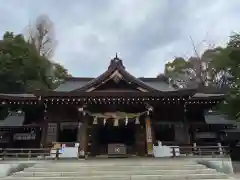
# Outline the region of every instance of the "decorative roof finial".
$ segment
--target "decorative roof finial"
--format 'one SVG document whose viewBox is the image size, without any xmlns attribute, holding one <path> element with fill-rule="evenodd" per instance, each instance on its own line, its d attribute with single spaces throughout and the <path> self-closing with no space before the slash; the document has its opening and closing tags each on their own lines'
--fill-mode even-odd
<svg viewBox="0 0 240 180">
<path fill-rule="evenodd" d="M 117 52 L 115 56 L 111 61 L 109 67 L 109 68 L 113 68 L 117 67 L 117 66 L 125 69 L 124 64 L 123 66 L 122 60 L 118 58 L 118 54 Z"/>
</svg>

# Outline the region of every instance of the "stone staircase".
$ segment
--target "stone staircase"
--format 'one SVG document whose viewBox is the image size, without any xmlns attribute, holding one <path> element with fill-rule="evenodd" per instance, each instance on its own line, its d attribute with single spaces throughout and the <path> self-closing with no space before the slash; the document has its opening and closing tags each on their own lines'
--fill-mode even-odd
<svg viewBox="0 0 240 180">
<path fill-rule="evenodd" d="M 68 160 L 52 161 L 40 162 L 36 164 L 32 167 L 24 169 L 24 171 L 14 173 L 13 175 L 1 179 L 10 180 L 58 180 L 62 179 L 77 180 L 187 180 L 226 180 L 231 179 L 225 174 L 217 172 L 215 170 L 206 168 L 206 167 L 195 162 L 187 159 L 150 159 L 152 158 L 140 159 L 114 159 L 82 160 Z"/>
</svg>

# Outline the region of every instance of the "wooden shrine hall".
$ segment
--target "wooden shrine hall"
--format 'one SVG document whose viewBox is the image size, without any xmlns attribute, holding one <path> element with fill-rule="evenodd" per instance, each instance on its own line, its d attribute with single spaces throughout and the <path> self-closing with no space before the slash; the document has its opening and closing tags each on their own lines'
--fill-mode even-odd
<svg viewBox="0 0 240 180">
<path fill-rule="evenodd" d="M 153 145 L 158 141 L 168 144 L 190 144 L 197 141 L 200 136 L 202 127 L 206 127 L 206 119 L 205 112 L 220 102 L 224 98 L 224 94 L 204 89 L 178 89 L 170 85 L 167 78 L 163 76 L 156 78 L 136 78 L 127 71 L 120 58 L 116 57 L 111 61 L 109 66 L 106 71 L 96 78 L 72 77 L 67 78 L 59 87 L 51 91 L 36 91 L 31 94 L 0 94 L 1 108 L 19 112 L 24 112 L 25 116 L 22 126 L 26 132 L 24 133 L 37 132 L 34 147 L 51 147 L 53 142 L 65 143 L 71 146 L 79 146 L 78 150 L 92 156 L 118 154 L 124 154 L 142 156 L 151 155 L 153 150 Z M 9 143 L 10 140 L 6 140 L 8 135 L 4 132 L 0 144 L 2 147 L 5 141 L 4 147 L 16 147 L 14 142 Z M 16 128 L 10 126 L 6 127 L 3 125 L 2 129 L 10 131 L 9 136 L 13 136 L 20 127 Z M 220 141 L 216 133 L 213 141 Z M 25 138 L 17 138 L 17 140 L 29 141 Z M 209 130 L 204 130 L 204 132 L 215 133 Z"/>
</svg>

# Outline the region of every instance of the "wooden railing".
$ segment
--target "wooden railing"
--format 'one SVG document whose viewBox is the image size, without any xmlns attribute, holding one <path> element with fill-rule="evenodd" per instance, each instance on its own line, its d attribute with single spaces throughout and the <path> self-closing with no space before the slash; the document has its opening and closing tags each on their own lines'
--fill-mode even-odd
<svg viewBox="0 0 240 180">
<path fill-rule="evenodd" d="M 23 158 L 32 159 L 48 159 L 46 158 L 53 159 L 59 159 L 60 151 L 60 149 L 56 149 L 56 150 L 54 153 L 50 151 L 53 149 L 47 148 L 33 148 L 29 149 L 23 148 L 25 149 L 13 148 L 0 148 L 0 158 L 3 159 Z"/>
<path fill-rule="evenodd" d="M 189 156 L 209 156 L 213 157 L 220 156 L 228 156 L 229 154 L 229 148 L 226 146 L 220 146 L 222 147 L 216 146 L 182 146 L 178 147 L 172 147 L 171 146 L 172 150 L 173 157 L 176 157 L 177 154 L 180 154 L 180 156 L 184 156 L 182 155 Z"/>
<path fill-rule="evenodd" d="M 56 149 L 55 153 L 51 152 L 52 149 L 48 148 L 25 149 L 9 148 L 1 149 L 0 147 L 0 157 L 2 160 L 7 159 L 13 159 L 17 158 L 18 159 L 27 158 L 28 160 L 33 159 L 41 160 L 42 159 L 53 159 L 58 160 L 61 153 L 60 154 L 60 149 Z M 172 151 L 172 157 L 178 158 L 177 157 L 179 156 L 176 154 L 180 154 L 180 156 L 185 156 L 196 157 L 203 156 L 219 157 L 228 156 L 229 154 L 228 147 L 224 146 L 218 147 L 220 146 L 195 146 L 197 147 L 191 146 L 182 146 L 178 147 L 174 146 L 175 147 L 171 147 Z"/>
</svg>

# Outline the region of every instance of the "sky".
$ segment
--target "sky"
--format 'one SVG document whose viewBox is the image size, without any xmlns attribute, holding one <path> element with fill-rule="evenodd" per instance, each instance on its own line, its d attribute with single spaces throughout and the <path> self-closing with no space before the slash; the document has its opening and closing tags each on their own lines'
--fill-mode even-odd
<svg viewBox="0 0 240 180">
<path fill-rule="evenodd" d="M 39 15 L 48 15 L 55 25 L 56 38 L 58 42 L 53 60 L 62 64 L 74 76 L 94 77 L 99 75 L 106 70 L 111 59 L 118 53 L 118 57 L 122 60 L 127 70 L 137 77 L 156 77 L 157 74 L 164 72 L 164 65 L 176 57 L 188 57 L 194 54 L 193 47 L 190 38 L 191 36 L 199 54 L 209 47 L 223 45 L 227 42 L 229 35 L 233 32 L 240 32 L 240 0 L 132 0 L 43 0 L 39 1 L 33 0 L 0 0 L 0 33 L 2 34 L 6 31 L 11 31 L 17 33 L 24 33 L 29 22 L 34 22 Z"/>
</svg>

